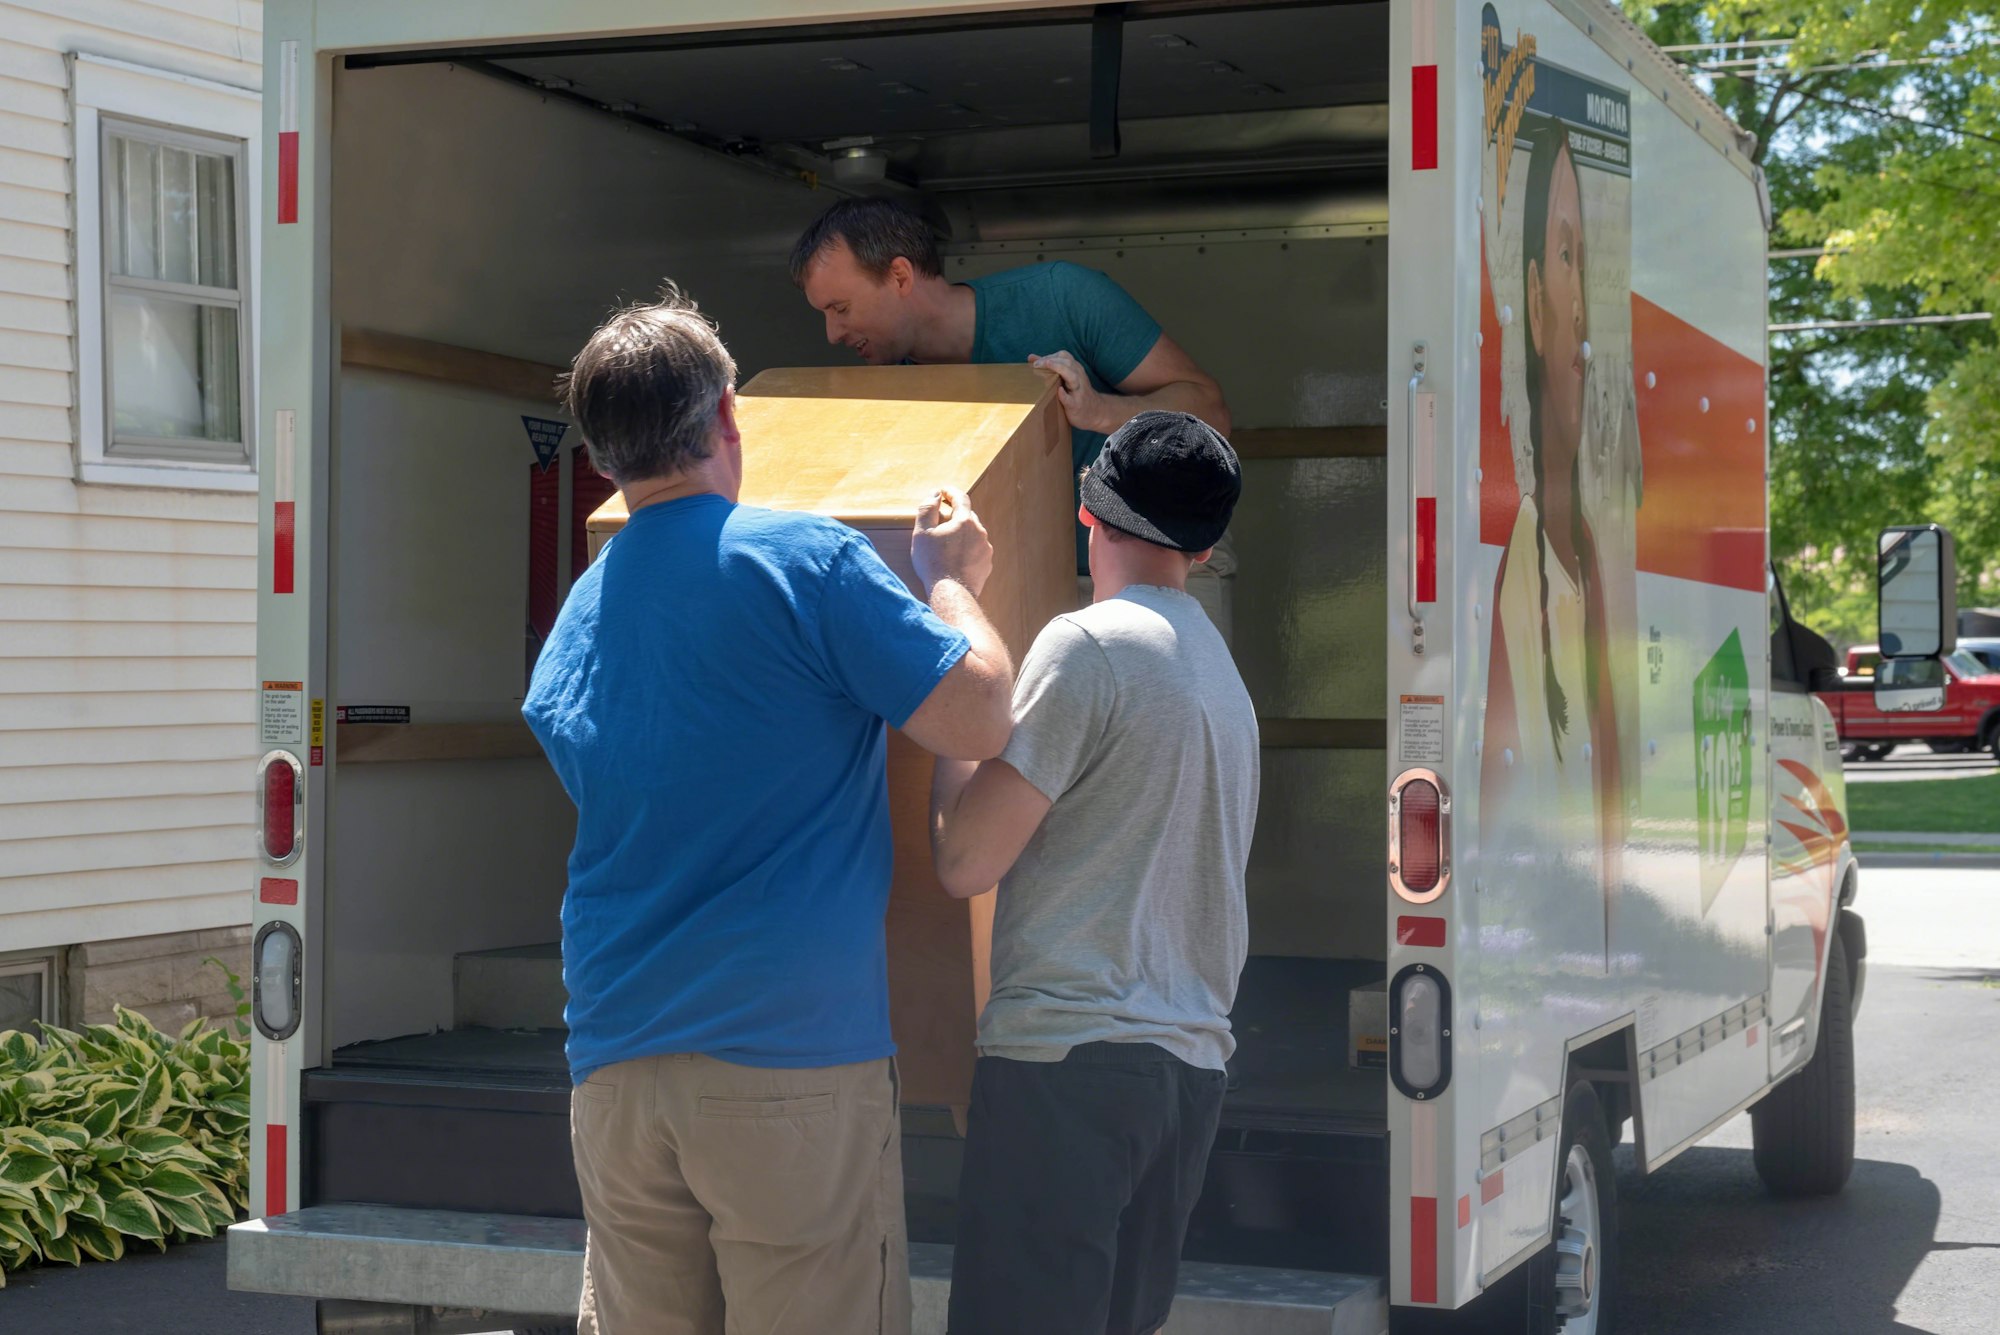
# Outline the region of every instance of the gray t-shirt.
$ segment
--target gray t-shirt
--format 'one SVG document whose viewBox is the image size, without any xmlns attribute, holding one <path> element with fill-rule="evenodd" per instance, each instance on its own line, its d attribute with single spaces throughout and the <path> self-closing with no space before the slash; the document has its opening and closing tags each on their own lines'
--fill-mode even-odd
<svg viewBox="0 0 2000 1335">
<path fill-rule="evenodd" d="M 1221 636 L 1193 597 L 1177 590 L 1140 585 L 1049 623 L 1029 651 L 1014 692 L 1014 731 L 1002 758 L 1054 803 L 998 891 L 992 950 L 992 993 L 980 1022 L 979 1047 L 984 1054 L 1033 1061 L 1060 1061 L 1072 1046 L 1097 1041 L 1153 1042 L 1194 1066 L 1220 1070 L 1235 1047 L 1228 1020 L 1247 949 L 1245 875 L 1259 791 L 1259 738 L 1253 705 Z"/>
</svg>

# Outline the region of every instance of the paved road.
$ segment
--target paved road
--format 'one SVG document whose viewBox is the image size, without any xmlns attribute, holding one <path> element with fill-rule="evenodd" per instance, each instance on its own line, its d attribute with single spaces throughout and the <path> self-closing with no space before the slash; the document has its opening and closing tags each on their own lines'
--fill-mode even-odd
<svg viewBox="0 0 2000 1335">
<path fill-rule="evenodd" d="M 1991 1335 L 2000 1320 L 2000 1156 L 1992 1152 L 1991 1109 L 2000 1104 L 2000 870 L 1869 870 L 1865 865 L 1861 903 L 1870 926 L 1870 970 L 1856 1037 L 1860 1078 L 1856 1171 L 1846 1193 L 1827 1202 L 1779 1203 L 1764 1196 L 1751 1168 L 1748 1119 L 1740 1118 L 1651 1178 L 1640 1178 L 1626 1148 L 1620 1151 L 1626 1335 L 1768 1335 L 1772 1332 L 1832 1332 L 1841 1335 Z M 223 1286 L 222 1247 L 210 1243 L 104 1265 L 19 1273 L 0 1294 L 0 1333 L 32 1335 L 313 1335 L 309 1303 L 230 1293 Z"/>
</svg>

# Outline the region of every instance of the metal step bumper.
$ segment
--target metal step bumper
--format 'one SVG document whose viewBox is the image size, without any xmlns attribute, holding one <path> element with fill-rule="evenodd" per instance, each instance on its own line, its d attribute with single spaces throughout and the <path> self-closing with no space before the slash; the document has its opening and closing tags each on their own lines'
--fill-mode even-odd
<svg viewBox="0 0 2000 1335">
<path fill-rule="evenodd" d="M 585 1229 L 579 1220 L 352 1205 L 325 1205 L 235 1225 L 229 1231 L 227 1269 L 231 1289 L 381 1303 L 490 1310 L 528 1315 L 573 1316 L 581 1288 Z M 1184 1263 L 1167 1335 L 1384 1335 L 1388 1324 L 1387 1290 L 1381 1277 L 1193 1262 Z M 910 1247 L 915 1335 L 943 1335 L 949 1289 L 951 1247 L 915 1243 Z"/>
</svg>

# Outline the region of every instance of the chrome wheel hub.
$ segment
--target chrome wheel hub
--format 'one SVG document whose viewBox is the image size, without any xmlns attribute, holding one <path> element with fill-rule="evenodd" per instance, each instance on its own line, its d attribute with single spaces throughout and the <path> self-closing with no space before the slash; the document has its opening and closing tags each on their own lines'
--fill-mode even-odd
<svg viewBox="0 0 2000 1335">
<path fill-rule="evenodd" d="M 1595 1335 L 1598 1252 L 1600 1222 L 1594 1165 L 1585 1147 L 1573 1145 L 1564 1165 L 1556 1233 L 1555 1284 L 1555 1310 L 1565 1335 Z"/>
</svg>

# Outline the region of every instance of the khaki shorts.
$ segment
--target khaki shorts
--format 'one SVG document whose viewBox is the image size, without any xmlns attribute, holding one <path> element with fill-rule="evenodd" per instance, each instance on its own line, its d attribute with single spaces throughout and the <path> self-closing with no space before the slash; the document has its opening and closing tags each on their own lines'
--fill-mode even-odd
<svg viewBox="0 0 2000 1335">
<path fill-rule="evenodd" d="M 572 1090 L 572 1146 L 589 1231 L 578 1335 L 908 1335 L 910 1315 L 897 1082 L 891 1060 L 812 1069 L 752 1068 L 685 1053 L 646 1058 L 603 1068 Z"/>
</svg>

